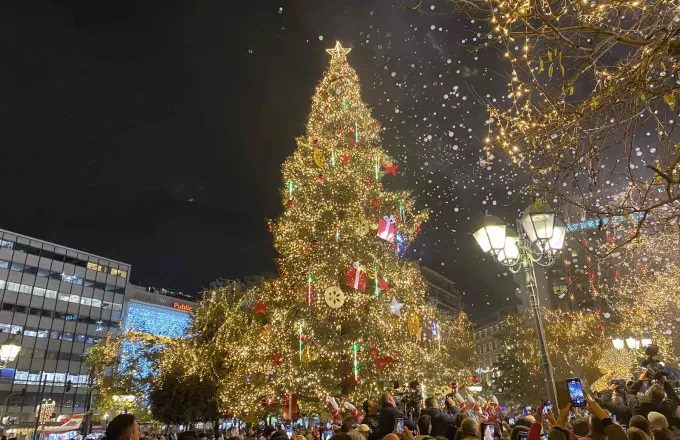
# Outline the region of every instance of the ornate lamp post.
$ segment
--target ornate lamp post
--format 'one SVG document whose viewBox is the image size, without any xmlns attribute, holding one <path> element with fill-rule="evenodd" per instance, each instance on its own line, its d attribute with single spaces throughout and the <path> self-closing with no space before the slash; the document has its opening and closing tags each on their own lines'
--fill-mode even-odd
<svg viewBox="0 0 680 440">
<path fill-rule="evenodd" d="M 535 202 L 527 208 L 522 216 L 517 222 L 516 231 L 506 225 L 502 220 L 495 216 L 485 215 L 473 235 L 478 244 L 484 252 L 489 253 L 502 265 L 509 268 L 512 273 L 519 273 L 522 269 L 525 275 L 525 281 L 529 291 L 529 297 L 537 331 L 542 364 L 548 396 L 552 402 L 557 402 L 555 385 L 552 366 L 547 349 L 540 308 L 535 271 L 535 263 L 546 268 L 555 262 L 555 254 L 563 248 L 566 226 L 561 220 L 557 218 L 554 210 L 544 202 Z"/>
</svg>

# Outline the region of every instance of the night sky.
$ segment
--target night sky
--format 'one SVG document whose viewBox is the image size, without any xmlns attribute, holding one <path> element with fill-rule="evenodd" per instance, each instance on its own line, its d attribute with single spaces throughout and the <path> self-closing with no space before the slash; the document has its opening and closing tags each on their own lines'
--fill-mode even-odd
<svg viewBox="0 0 680 440">
<path fill-rule="evenodd" d="M 473 222 L 485 211 L 513 219 L 520 204 L 518 170 L 508 169 L 501 157 L 486 163 L 480 153 L 488 118 L 481 99 L 502 101 L 506 91 L 505 66 L 493 50 L 476 50 L 475 33 L 483 31 L 478 24 L 451 14 L 444 1 L 425 2 L 429 15 L 418 15 L 403 8 L 396 0 L 220 1 L 189 2 L 18 2 L 2 5 L 0 32 L 2 97 L 0 101 L 3 189 L 0 227 L 130 263 L 133 282 L 195 292 L 218 277 L 233 278 L 275 270 L 272 240 L 264 219 L 280 214 L 281 164 L 294 148 L 294 137 L 303 134 L 313 92 L 329 59 L 324 50 L 338 40 L 353 49 L 348 58 L 359 75 L 364 99 L 374 108 L 374 116 L 385 127 L 384 148 L 398 160 L 401 170 L 394 187 L 411 188 L 421 207 L 432 209 L 431 219 L 407 254 L 457 281 L 465 294 L 466 309 L 476 318 L 510 302 L 514 287 L 508 275 L 482 257 L 470 234 Z"/>
</svg>

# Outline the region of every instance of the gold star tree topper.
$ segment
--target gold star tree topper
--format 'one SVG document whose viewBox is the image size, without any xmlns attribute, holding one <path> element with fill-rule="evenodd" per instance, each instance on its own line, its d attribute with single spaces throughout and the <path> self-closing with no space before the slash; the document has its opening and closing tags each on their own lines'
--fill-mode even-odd
<svg viewBox="0 0 680 440">
<path fill-rule="evenodd" d="M 337 42 L 336 40 L 336 44 L 334 48 L 332 48 L 326 49 L 326 52 L 333 56 L 346 56 L 351 50 L 351 48 L 343 48 L 338 40 Z"/>
</svg>

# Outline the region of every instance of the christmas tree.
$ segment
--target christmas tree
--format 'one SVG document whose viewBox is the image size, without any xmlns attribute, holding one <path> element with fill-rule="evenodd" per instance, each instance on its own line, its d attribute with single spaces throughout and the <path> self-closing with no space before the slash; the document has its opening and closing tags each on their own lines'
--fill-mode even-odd
<svg viewBox="0 0 680 440">
<path fill-rule="evenodd" d="M 427 394 L 433 394 L 451 380 L 464 381 L 468 376 L 456 354 L 473 344 L 468 321 L 464 315 L 454 318 L 441 315 L 425 300 L 427 285 L 416 265 L 401 258 L 407 244 L 415 238 L 427 216 L 427 212 L 416 212 L 409 193 L 385 191 L 382 181 L 397 175 L 399 166 L 381 149 L 381 128 L 361 98 L 358 76 L 346 60 L 349 49 L 338 44 L 329 50 L 330 64 L 315 92 L 305 134 L 297 140 L 297 149 L 283 164 L 283 214 L 269 225 L 278 254 L 279 277 L 247 293 L 241 303 L 244 314 L 241 321 L 248 330 L 238 334 L 238 344 L 234 344 L 234 324 L 224 323 L 224 335 L 215 337 L 216 346 L 230 347 L 224 355 L 227 375 L 219 388 L 225 410 L 239 414 L 277 404 L 286 407 L 286 418 L 295 418 L 296 400 L 304 412 L 317 411 L 325 407 L 328 396 L 340 397 L 357 403 L 391 389 L 394 380 L 404 384 L 418 379 Z"/>
</svg>

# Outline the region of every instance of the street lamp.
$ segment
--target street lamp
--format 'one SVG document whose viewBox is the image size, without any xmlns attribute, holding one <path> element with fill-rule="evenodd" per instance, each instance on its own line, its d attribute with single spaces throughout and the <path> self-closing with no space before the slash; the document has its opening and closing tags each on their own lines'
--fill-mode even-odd
<svg viewBox="0 0 680 440">
<path fill-rule="evenodd" d="M 0 347 L 0 368 L 5 368 L 8 364 L 16 359 L 22 347 L 16 343 L 16 334 L 12 334 Z"/>
<path fill-rule="evenodd" d="M 633 350 L 638 349 L 640 345 L 640 341 L 637 340 L 634 336 L 630 335 L 625 340 L 626 345 L 628 349 Z"/>
<path fill-rule="evenodd" d="M 641 344 L 642 347 L 645 348 L 651 345 L 652 344 L 652 340 L 650 336 L 648 335 L 643 335 L 640 340 Z"/>
<path fill-rule="evenodd" d="M 612 343 L 615 349 L 617 350 L 621 350 L 624 348 L 625 344 L 624 340 L 622 338 L 618 337 L 612 339 Z"/>
<path fill-rule="evenodd" d="M 485 215 L 474 232 L 473 236 L 483 252 L 492 254 L 497 261 L 514 273 L 524 272 L 537 332 L 546 387 L 549 399 L 553 402 L 557 401 L 553 371 L 546 344 L 537 291 L 537 285 L 534 263 L 547 268 L 555 262 L 555 256 L 563 247 L 566 230 L 566 224 L 556 217 L 556 212 L 544 202 L 538 201 L 528 207 L 517 222 L 516 231 L 506 226 L 504 222 L 495 216 Z"/>
</svg>

